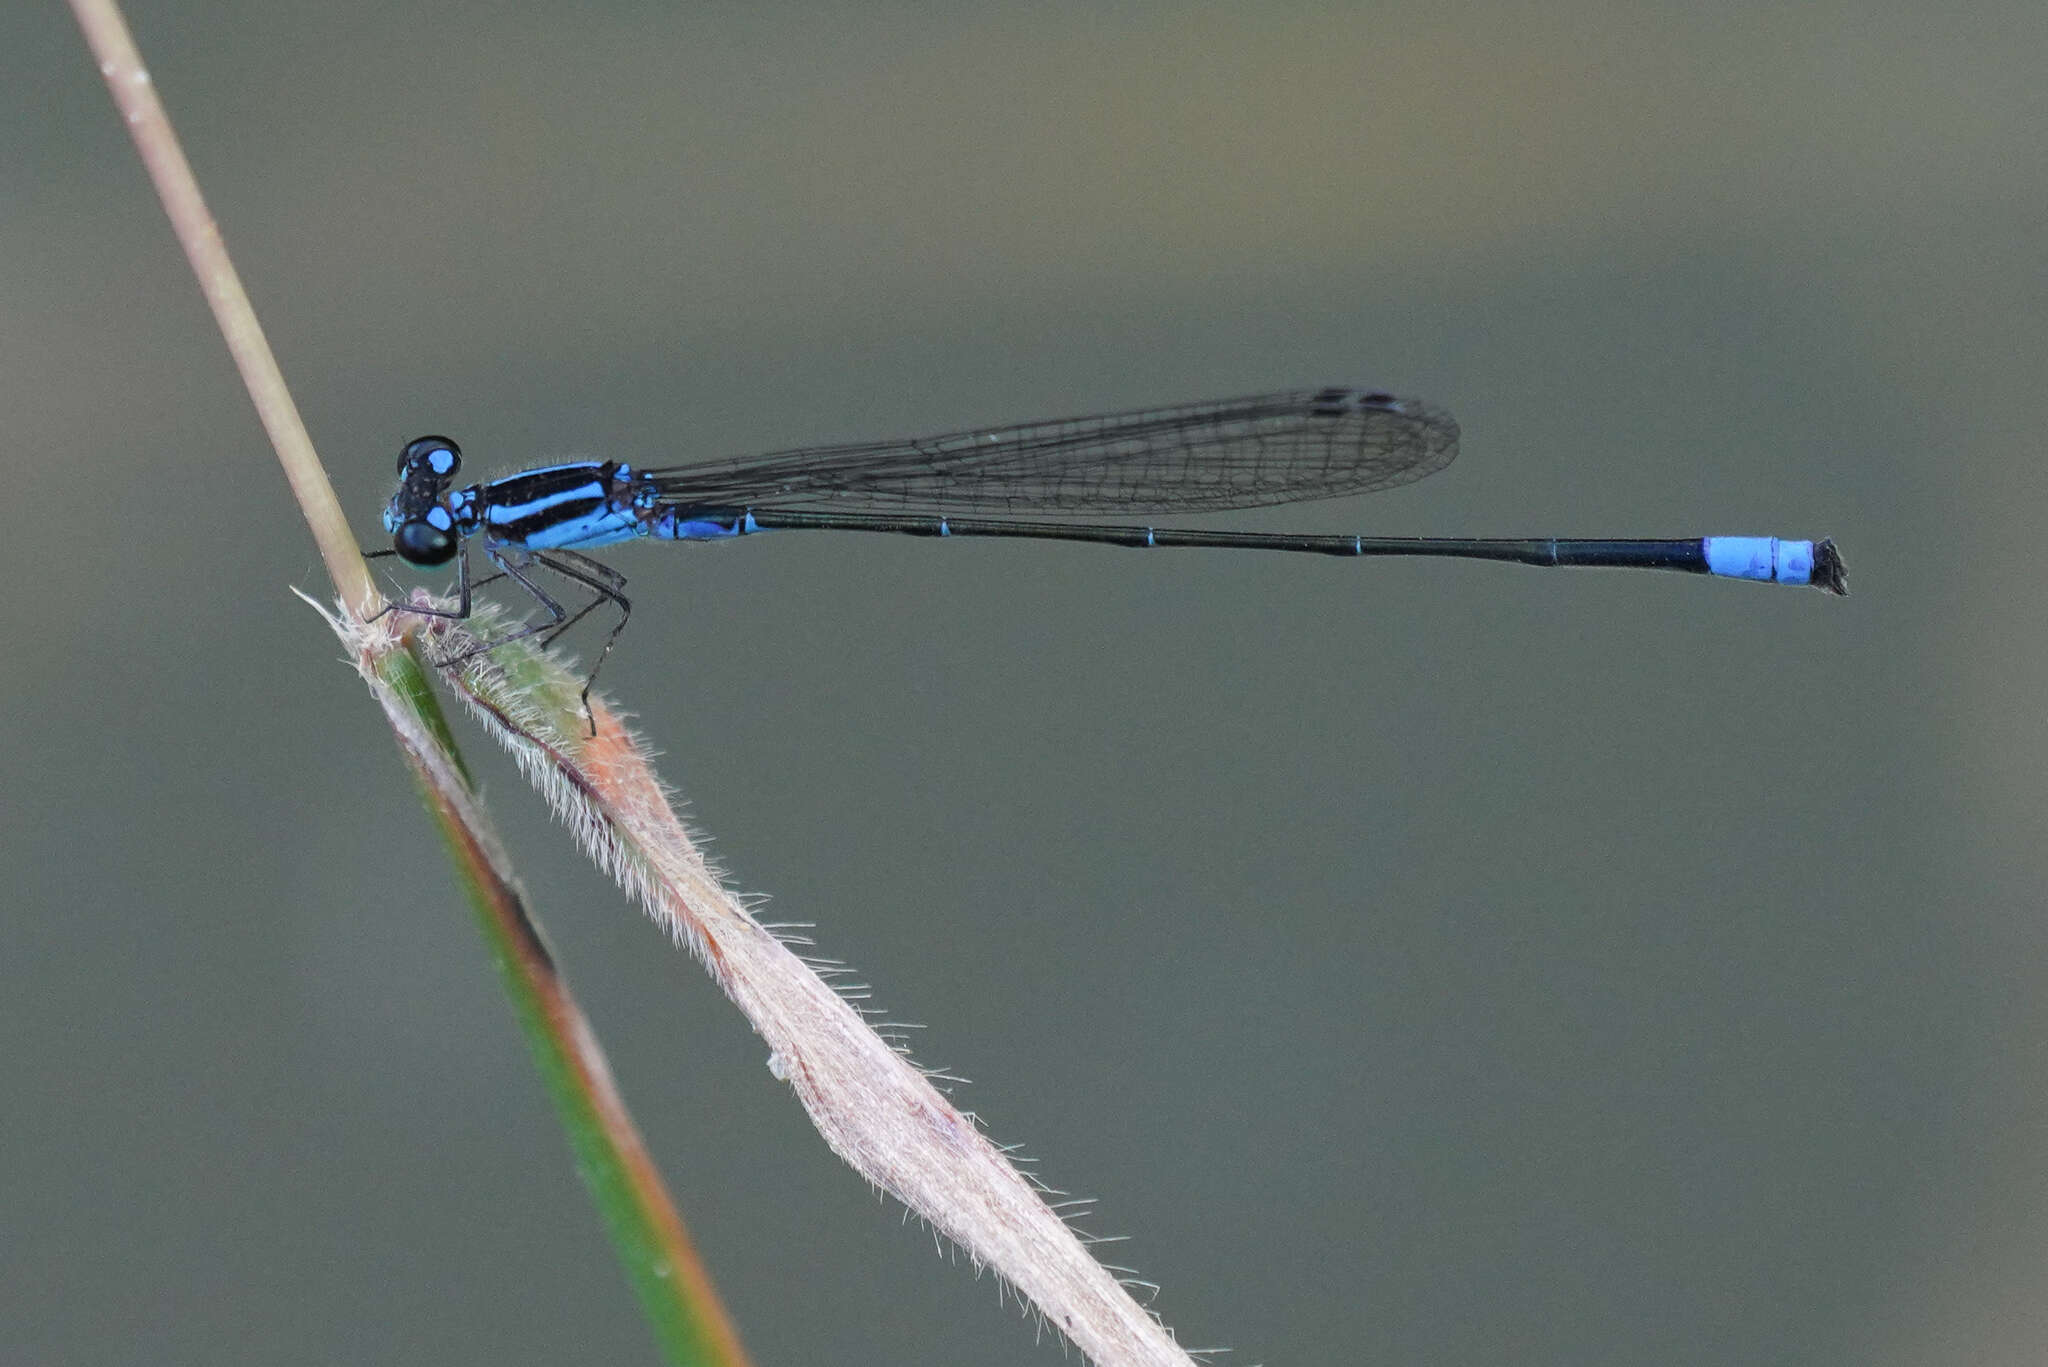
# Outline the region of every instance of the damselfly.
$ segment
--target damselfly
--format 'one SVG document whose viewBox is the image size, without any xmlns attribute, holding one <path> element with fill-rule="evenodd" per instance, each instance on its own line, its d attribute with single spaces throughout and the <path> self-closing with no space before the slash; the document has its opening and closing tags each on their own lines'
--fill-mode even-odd
<svg viewBox="0 0 2048 1367">
<path fill-rule="evenodd" d="M 1342 556 L 1430 556 L 1506 561 L 1532 565 L 1665 569 L 1846 591 L 1844 564 L 1831 542 L 1741 536 L 1651 540 L 1401 538 L 1100 525 L 1059 518 L 1222 511 L 1340 497 L 1404 485 L 1446 467 L 1458 452 L 1459 427 L 1448 413 L 1424 401 L 1368 389 L 1324 388 L 951 433 L 918 439 L 806 448 L 674 467 L 642 469 L 617 461 L 560 463 L 457 489 L 460 449 L 447 437 L 423 436 L 405 445 L 398 460 L 399 484 L 383 516 L 396 555 L 419 567 L 458 563 L 458 605 L 452 610 L 410 605 L 406 610 L 459 619 L 471 614 L 473 587 L 503 575 L 523 587 L 547 616 L 477 650 L 541 633 L 543 647 L 607 602 L 620 614 L 585 681 L 584 699 L 631 613 L 622 574 L 581 552 L 637 538 L 713 542 L 770 530 L 814 529 L 1067 540 L 1126 546 L 1256 549 Z M 572 612 L 535 580 L 542 569 L 592 595 Z M 473 583 L 466 545 L 473 536 L 498 573 Z M 984 515 L 1014 511 L 1053 515 L 1026 520 Z"/>
</svg>

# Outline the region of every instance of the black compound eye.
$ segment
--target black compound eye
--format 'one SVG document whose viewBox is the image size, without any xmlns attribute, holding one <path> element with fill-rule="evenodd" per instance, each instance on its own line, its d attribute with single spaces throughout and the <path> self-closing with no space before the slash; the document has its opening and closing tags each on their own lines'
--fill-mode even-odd
<svg viewBox="0 0 2048 1367">
<path fill-rule="evenodd" d="M 416 566 L 432 566 L 446 563 L 455 556 L 458 540 L 451 532 L 434 526 L 424 520 L 414 519 L 401 524 L 394 535 L 394 549 L 402 559 Z"/>
<path fill-rule="evenodd" d="M 431 435 L 420 437 L 406 444 L 398 457 L 397 472 L 402 476 L 416 470 L 424 470 L 444 479 L 451 479 L 460 468 L 461 459 L 459 447 L 451 440 L 442 436 Z"/>
</svg>

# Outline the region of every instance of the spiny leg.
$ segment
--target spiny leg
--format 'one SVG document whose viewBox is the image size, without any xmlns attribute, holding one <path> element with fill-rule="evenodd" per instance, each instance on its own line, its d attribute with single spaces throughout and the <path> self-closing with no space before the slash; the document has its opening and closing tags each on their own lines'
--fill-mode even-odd
<svg viewBox="0 0 2048 1367">
<path fill-rule="evenodd" d="M 629 614 L 630 606 L 616 591 L 624 584 L 624 577 L 613 572 L 602 581 L 586 577 L 581 567 L 560 563 L 553 556 L 537 555 L 536 559 L 546 568 L 592 591 L 596 596 L 558 625 L 551 626 L 541 644 L 544 648 L 549 647 L 592 612 L 607 602 L 614 602 Z M 614 636 L 622 628 L 614 627 Z"/>
<path fill-rule="evenodd" d="M 607 563 L 577 551 L 564 549 L 555 552 L 552 557 L 542 557 L 551 560 L 564 560 L 578 567 L 586 573 L 594 576 L 613 589 L 622 589 L 628 581 L 626 576 Z"/>
<path fill-rule="evenodd" d="M 597 596 L 567 620 L 554 626 L 542 642 L 543 647 L 550 645 L 589 613 L 607 602 L 616 606 L 620 613 L 584 682 L 580 697 L 593 738 L 596 733 L 594 714 L 589 703 L 589 696 L 598 672 L 614 647 L 630 616 L 631 604 L 621 591 L 627 581 L 625 576 L 610 566 L 577 552 L 564 550 L 551 555 L 537 552 L 536 558 L 541 564 L 558 574 L 591 590 Z"/>
<path fill-rule="evenodd" d="M 519 572 L 495 545 L 487 545 L 482 551 L 500 572 L 482 580 L 483 584 L 507 578 L 525 590 L 547 615 L 547 621 L 520 623 L 520 627 L 488 641 L 471 636 L 471 646 L 433 661 L 440 668 L 452 668 L 465 660 L 471 660 L 541 631 L 553 631 L 568 613 L 537 584 Z M 429 613 L 434 617 L 457 617 L 457 613 Z M 525 551 L 513 551 L 523 556 Z"/>
<path fill-rule="evenodd" d="M 523 588 L 548 615 L 548 621 L 525 624 L 493 640 L 479 641 L 468 649 L 447 657 L 438 662 L 443 667 L 455 665 L 513 642 L 541 633 L 554 631 L 570 618 L 563 606 L 522 572 L 534 562 L 534 553 L 514 550 L 510 555 L 520 557 L 516 562 L 498 547 L 486 546 L 485 555 L 501 572 L 482 581 L 487 583 L 501 577 L 508 577 Z"/>
<path fill-rule="evenodd" d="M 541 645 L 544 650 L 598 607 L 608 602 L 618 607 L 620 614 L 585 681 L 579 697 L 594 737 L 597 729 L 588 698 L 598 672 L 630 617 L 631 605 L 621 592 L 627 577 L 608 565 L 576 552 L 565 550 L 550 554 L 485 546 L 485 553 L 498 572 L 474 580 L 465 543 L 458 559 L 459 606 L 453 611 L 403 604 L 403 611 L 458 621 L 471 617 L 474 591 L 506 577 L 520 585 L 548 615 L 545 621 L 526 624 L 495 639 L 482 641 L 436 662 L 442 667 L 451 667 L 515 641 L 544 633 Z M 537 565 L 590 590 L 596 596 L 572 614 L 524 572 Z M 370 621 L 402 607 L 397 603 L 388 603 Z M 370 551 L 365 558 L 392 555 L 394 551 Z"/>
<path fill-rule="evenodd" d="M 459 607 L 451 611 L 409 603 L 403 604 L 391 601 L 364 621 L 373 622 L 391 612 L 401 610 L 419 615 L 454 620 L 465 620 L 472 614 L 472 589 L 488 583 L 502 576 L 494 575 L 472 584 L 468 547 L 464 542 L 457 556 Z M 395 550 L 385 549 L 363 552 L 366 560 L 395 555 Z"/>
</svg>

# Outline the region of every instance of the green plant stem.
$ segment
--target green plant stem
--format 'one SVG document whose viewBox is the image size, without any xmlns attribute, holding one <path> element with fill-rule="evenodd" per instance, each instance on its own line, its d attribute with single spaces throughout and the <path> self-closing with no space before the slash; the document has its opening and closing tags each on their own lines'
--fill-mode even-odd
<svg viewBox="0 0 2048 1367">
<path fill-rule="evenodd" d="M 746 1367 L 747 1358 L 615 1087 L 597 1044 L 513 882 L 501 866 L 502 854 L 482 826 L 453 745 L 428 755 L 406 748 L 422 798 L 434 817 L 576 1155 L 577 1168 L 596 1203 L 661 1349 L 678 1367 Z M 446 736 L 446 719 L 419 663 L 410 652 L 391 652 L 378 668 L 396 703 L 417 715 L 419 735 Z"/>
</svg>

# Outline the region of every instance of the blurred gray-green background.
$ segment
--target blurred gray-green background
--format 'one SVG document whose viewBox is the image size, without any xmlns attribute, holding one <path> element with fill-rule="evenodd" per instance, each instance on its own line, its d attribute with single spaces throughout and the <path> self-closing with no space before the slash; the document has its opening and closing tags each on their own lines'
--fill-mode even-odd
<svg viewBox="0 0 2048 1367">
<path fill-rule="evenodd" d="M 1246 519 L 1264 527 L 1450 534 L 1833 534 L 1849 559 L 1853 598 L 1659 576 L 827 535 L 618 551 L 641 610 L 608 669 L 734 880 L 861 970 L 895 1017 L 926 1022 L 920 1057 L 976 1079 L 960 1098 L 1098 1211 L 1182 1338 L 1248 1363 L 2035 1363 L 2048 1345 L 2048 1137 L 2041 548 L 2048 284 L 2048 9 L 2010 5 L 945 5 L 137 4 L 132 22 L 365 544 L 404 439 L 448 431 L 482 474 L 576 453 L 660 462 L 1328 382 L 1371 382 L 1449 405 L 1466 431 L 1460 462 L 1410 490 Z M 327 594 L 307 535 L 68 14 L 45 2 L 0 16 L 0 361 L 6 816 L 0 850 L 0 1361 L 87 1364 L 649 1362 L 654 1355 L 383 722 L 292 585 Z M 575 853 L 530 790 L 471 736 L 519 868 L 752 1350 L 768 1363 L 1058 1363 L 1060 1350 L 824 1151 L 736 1011 Z"/>
</svg>

